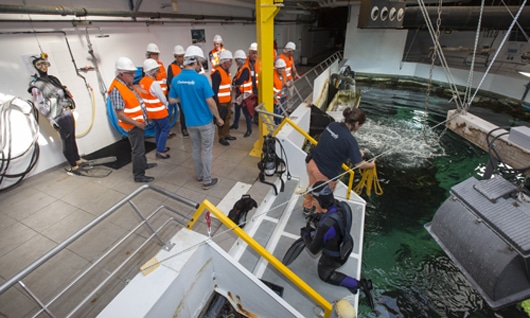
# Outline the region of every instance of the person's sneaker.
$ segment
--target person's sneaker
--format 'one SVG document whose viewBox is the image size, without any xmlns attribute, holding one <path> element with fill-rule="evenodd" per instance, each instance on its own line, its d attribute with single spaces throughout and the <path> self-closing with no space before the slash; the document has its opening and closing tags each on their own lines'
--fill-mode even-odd
<svg viewBox="0 0 530 318">
<path fill-rule="evenodd" d="M 198 182 L 202 182 L 203 180 L 203 178 L 201 177 L 197 177 L 196 180 Z"/>
<path fill-rule="evenodd" d="M 313 215 L 315 213 L 316 207 L 314 206 L 311 208 L 305 208 L 304 206 L 303 211 L 303 215 L 306 217 Z"/>
<path fill-rule="evenodd" d="M 218 183 L 218 179 L 216 178 L 212 178 L 210 183 L 204 184 L 202 186 L 203 189 L 206 190 L 210 189 L 211 188 L 217 184 Z"/>
<path fill-rule="evenodd" d="M 80 175 L 82 175 L 80 171 L 80 168 L 76 169 L 75 170 L 71 168 L 67 168 L 66 170 L 67 174 L 71 176 L 76 175 L 82 176 Z"/>
<path fill-rule="evenodd" d="M 146 168 L 146 170 L 149 169 L 153 168 L 157 166 L 157 163 L 147 163 Z"/>
</svg>

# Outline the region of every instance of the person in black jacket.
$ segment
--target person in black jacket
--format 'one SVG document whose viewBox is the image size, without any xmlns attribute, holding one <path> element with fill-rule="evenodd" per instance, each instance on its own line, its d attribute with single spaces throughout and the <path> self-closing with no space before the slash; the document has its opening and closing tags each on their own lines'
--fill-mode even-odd
<svg viewBox="0 0 530 318">
<path fill-rule="evenodd" d="M 34 75 L 34 79 L 30 82 L 28 92 L 32 94 L 34 106 L 38 109 L 41 114 L 48 119 L 53 128 L 59 132 L 63 146 L 63 153 L 71 167 L 66 171 L 70 174 L 82 175 L 82 171 L 79 167 L 85 165 L 86 161 L 82 159 L 79 154 L 75 136 L 75 123 L 72 111 L 76 106 L 69 91 L 60 81 L 57 77 L 48 74 L 48 69 L 50 65 L 48 60 L 40 56 L 33 59 L 32 63 L 38 73 Z"/>
<path fill-rule="evenodd" d="M 322 211 L 318 215 L 318 221 L 316 228 L 309 226 L 301 227 L 301 235 L 304 241 L 306 247 L 311 253 L 316 254 L 322 251 L 318 264 L 318 275 L 321 280 L 330 284 L 346 287 L 353 293 L 356 294 L 359 288 L 371 289 L 371 281 L 364 279 L 358 280 L 335 270 L 345 264 L 349 257 L 349 253 L 343 260 L 338 256 L 340 243 L 343 239 L 341 233 L 340 226 L 335 219 L 330 216 L 331 213 L 345 213 L 339 201 L 334 198 L 333 191 L 326 181 L 318 181 L 310 189 L 311 194 L 316 200 Z M 350 233 L 350 228 L 344 230 Z M 345 220 L 344 215 L 340 219 Z"/>
</svg>

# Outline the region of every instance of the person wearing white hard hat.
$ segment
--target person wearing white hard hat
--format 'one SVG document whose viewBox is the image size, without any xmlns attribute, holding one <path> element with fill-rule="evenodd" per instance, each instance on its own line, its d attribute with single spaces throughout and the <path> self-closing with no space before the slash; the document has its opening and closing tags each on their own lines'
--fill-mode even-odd
<svg viewBox="0 0 530 318">
<path fill-rule="evenodd" d="M 253 89 L 254 94 L 258 97 L 258 91 L 259 75 L 261 72 L 261 64 L 258 58 L 258 44 L 254 41 L 249 47 L 247 61 L 251 74 Z M 258 124 L 258 116 L 256 112 L 253 117 L 254 123 Z M 274 56 L 274 61 L 276 58 L 276 53 Z"/>
<path fill-rule="evenodd" d="M 247 58 L 243 50 L 238 50 L 233 54 L 238 68 L 233 80 L 233 86 L 235 90 L 235 94 L 236 98 L 234 106 L 234 119 L 233 123 L 230 127 L 230 129 L 238 129 L 241 110 L 242 110 L 245 117 L 247 129 L 244 135 L 244 138 L 248 138 L 252 132 L 252 117 L 254 113 L 252 108 L 252 114 L 250 114 L 249 110 L 241 106 L 244 100 L 253 94 L 253 83 L 249 66 L 247 62 Z"/>
<path fill-rule="evenodd" d="M 167 82 L 168 86 L 170 88 L 172 79 L 178 75 L 181 71 L 183 67 L 184 57 L 185 52 L 184 48 L 180 45 L 176 45 L 174 48 L 173 53 L 175 60 L 168 66 L 167 77 Z M 179 103 L 178 105 L 179 113 L 179 120 L 182 134 L 183 138 L 189 138 L 189 136 L 185 122 L 185 116 Z"/>
<path fill-rule="evenodd" d="M 225 124 L 218 127 L 218 133 L 219 143 L 225 146 L 229 146 L 231 144 L 228 142 L 237 138 L 230 135 L 230 126 L 232 98 L 232 94 L 231 87 L 232 81 L 230 73 L 230 68 L 232 64 L 233 57 L 231 51 L 227 50 L 222 50 L 219 55 L 219 65 L 213 69 L 215 70 L 211 75 L 212 83 L 212 87 L 214 94 L 214 99 L 217 105 L 219 113 Z"/>
<path fill-rule="evenodd" d="M 286 99 L 286 91 L 290 83 L 287 79 L 286 72 L 286 64 L 284 60 L 278 57 L 275 62 L 274 81 L 273 87 L 274 97 L 274 113 L 280 115 L 283 113 L 282 108 L 284 106 Z M 275 117 L 273 122 L 278 125 L 283 119 Z"/>
<path fill-rule="evenodd" d="M 119 125 L 127 132 L 128 138 L 131 146 L 132 168 L 135 182 L 150 182 L 154 180 L 154 177 L 144 175 L 146 170 L 155 167 L 157 163 L 147 163 L 147 159 L 145 155 L 145 143 L 144 130 L 148 122 L 147 111 L 144 103 L 139 91 L 133 84 L 135 73 L 137 69 L 131 60 L 126 57 L 120 57 L 116 60 L 115 67 L 115 72 L 116 76 L 110 85 L 108 90 L 108 94 L 113 108 L 117 116 Z"/>
<path fill-rule="evenodd" d="M 170 129 L 168 106 L 168 102 L 165 95 L 162 90 L 159 83 L 156 81 L 156 77 L 160 71 L 157 61 L 153 59 L 146 59 L 143 64 L 143 70 L 145 75 L 139 82 L 141 96 L 146 106 L 147 115 L 149 119 L 153 124 L 154 128 L 156 148 L 156 157 L 162 159 L 169 159 L 170 155 L 166 153 L 169 149 L 166 144 Z"/>
<path fill-rule="evenodd" d="M 283 50 L 283 52 L 279 57 L 283 59 L 285 61 L 286 65 L 286 71 L 287 79 L 290 81 L 295 80 L 300 78 L 299 74 L 298 74 L 295 66 L 294 59 L 293 55 L 296 50 L 296 46 L 294 42 L 287 42 Z"/>
<path fill-rule="evenodd" d="M 217 184 L 218 179 L 211 176 L 213 143 L 215 136 L 215 131 L 214 122 L 218 125 L 224 125 L 224 121 L 219 115 L 216 104 L 213 98 L 214 93 L 207 78 L 198 73 L 201 69 L 203 60 L 205 60 L 203 52 L 199 47 L 192 45 L 186 49 L 184 57 L 184 67 L 179 75 L 172 79 L 169 96 L 170 103 L 176 103 L 180 102 L 183 112 L 187 114 L 185 118 L 192 145 L 192 155 L 197 181 L 202 183 L 202 187 L 205 191 Z"/>
<path fill-rule="evenodd" d="M 215 73 L 215 66 L 216 68 L 219 64 L 219 54 L 224 50 L 225 50 L 222 37 L 219 35 L 215 35 L 213 39 L 213 43 L 214 47 L 209 53 L 209 58 L 211 66 L 211 75 L 214 71 Z"/>
<path fill-rule="evenodd" d="M 69 90 L 60 81 L 57 77 L 48 74 L 48 70 L 50 64 L 47 58 L 47 53 L 40 56 L 34 57 L 32 63 L 37 72 L 29 85 L 28 92 L 32 94 L 33 100 L 33 105 L 38 109 L 42 116 L 46 117 L 54 129 L 58 131 L 62 141 L 62 146 L 63 154 L 71 167 L 65 170 L 71 175 L 86 175 L 84 169 L 86 161 L 81 158 L 79 154 L 75 136 L 75 120 L 72 111 L 75 107 L 75 103 Z"/>
<path fill-rule="evenodd" d="M 158 47 L 155 43 L 149 43 L 147 46 L 145 55 L 147 60 L 148 59 L 154 59 L 159 65 L 160 71 L 157 75 L 156 80 L 159 84 L 163 91 L 166 96 L 167 94 L 168 87 L 167 80 L 167 75 L 164 64 L 159 60 L 160 55 L 160 51 Z"/>
</svg>

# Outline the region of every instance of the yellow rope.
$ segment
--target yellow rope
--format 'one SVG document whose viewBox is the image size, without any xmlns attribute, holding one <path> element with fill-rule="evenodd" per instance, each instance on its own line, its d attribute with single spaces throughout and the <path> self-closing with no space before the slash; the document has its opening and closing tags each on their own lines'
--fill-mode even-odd
<svg viewBox="0 0 530 318">
<path fill-rule="evenodd" d="M 358 169 L 361 175 L 361 179 L 358 183 L 353 190 L 356 193 L 360 195 L 365 187 L 366 189 L 366 194 L 371 197 L 372 186 L 374 189 L 374 193 L 377 195 L 383 195 L 383 190 L 380 185 L 377 175 L 377 171 L 375 165 L 373 168 L 367 169 Z"/>
</svg>

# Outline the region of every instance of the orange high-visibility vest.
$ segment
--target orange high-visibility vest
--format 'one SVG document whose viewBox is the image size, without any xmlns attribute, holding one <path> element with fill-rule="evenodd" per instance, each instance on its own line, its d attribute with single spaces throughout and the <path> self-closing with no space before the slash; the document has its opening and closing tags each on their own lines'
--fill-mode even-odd
<svg viewBox="0 0 530 318">
<path fill-rule="evenodd" d="M 156 81 L 159 83 L 162 90 L 165 95 L 167 95 L 168 88 L 167 79 L 167 74 L 164 66 L 162 62 L 158 61 L 160 71 L 156 77 Z"/>
<path fill-rule="evenodd" d="M 139 82 L 140 88 L 140 93 L 145 105 L 148 118 L 153 119 L 160 119 L 168 117 L 168 112 L 166 107 L 159 98 L 154 95 L 150 92 L 150 88 L 155 81 L 154 79 L 148 76 L 144 76 Z"/>
<path fill-rule="evenodd" d="M 283 87 L 285 82 L 286 76 L 286 72 L 284 71 L 282 75 L 283 79 L 282 81 L 282 79 L 276 70 L 274 72 L 274 83 L 273 90 L 275 98 L 274 99 L 274 104 L 278 104 L 279 99 L 283 96 Z"/>
<path fill-rule="evenodd" d="M 210 62 L 212 66 L 212 68 L 210 74 L 210 75 L 214 73 L 215 72 L 215 68 L 219 65 L 219 53 L 224 50 L 225 50 L 224 47 L 221 47 L 218 51 L 216 48 L 212 49 L 209 53 Z"/>
<path fill-rule="evenodd" d="M 225 71 L 221 66 L 218 66 L 214 69 L 221 75 L 221 80 L 217 94 L 218 102 L 221 104 L 230 103 L 232 99 L 231 92 L 231 81 L 230 74 Z"/>
<path fill-rule="evenodd" d="M 252 93 L 253 92 L 252 87 L 252 82 L 251 71 L 248 65 L 249 64 L 243 64 L 237 71 L 234 77 L 234 81 L 235 80 L 239 79 L 245 69 L 248 69 L 249 74 L 249 78 L 245 81 L 238 88 L 238 92 L 237 96 L 246 92 Z"/>
<path fill-rule="evenodd" d="M 140 96 L 140 94 L 133 85 L 133 90 L 136 90 L 137 95 L 130 89 L 124 84 L 119 81 L 115 78 L 111 84 L 108 90 L 109 95 L 114 88 L 118 89 L 125 103 L 124 114 L 134 120 L 140 122 L 145 122 L 141 106 L 141 103 L 137 96 Z M 131 130 L 134 126 L 119 120 L 119 125 L 125 130 Z"/>
<path fill-rule="evenodd" d="M 247 56 L 246 62 L 245 66 L 246 65 L 249 67 L 251 79 L 254 75 L 255 77 L 256 90 L 258 88 L 259 78 L 259 73 L 261 73 L 261 64 L 259 60 L 257 58 L 256 61 L 254 63 L 254 69 L 253 71 L 251 67 L 250 69 L 250 62 Z"/>
<path fill-rule="evenodd" d="M 285 61 L 286 65 L 286 69 L 285 71 L 287 76 L 287 80 L 291 81 L 293 80 L 292 73 L 292 66 L 294 62 L 294 58 L 292 56 L 288 57 L 285 53 L 281 53 L 279 57 L 281 58 Z"/>
<path fill-rule="evenodd" d="M 175 63 L 171 63 L 170 65 L 172 72 L 173 77 L 176 77 L 179 73 L 180 75 L 181 70 L 182 70 L 180 66 Z M 171 85 L 171 83 L 168 83 L 168 85 Z"/>
</svg>

